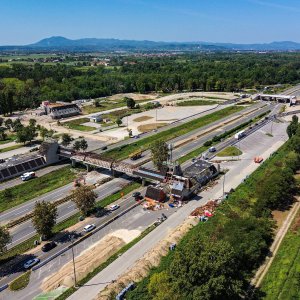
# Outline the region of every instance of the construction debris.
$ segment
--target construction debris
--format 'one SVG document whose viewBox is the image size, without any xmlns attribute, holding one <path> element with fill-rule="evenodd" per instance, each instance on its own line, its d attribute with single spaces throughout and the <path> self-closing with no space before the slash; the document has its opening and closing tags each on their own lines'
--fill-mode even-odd
<svg viewBox="0 0 300 300">
<path fill-rule="evenodd" d="M 199 218 L 202 221 L 206 221 L 207 219 L 208 218 L 213 216 L 216 209 L 218 205 L 218 200 L 210 200 L 206 205 L 196 208 L 190 215 L 190 216 Z"/>
</svg>

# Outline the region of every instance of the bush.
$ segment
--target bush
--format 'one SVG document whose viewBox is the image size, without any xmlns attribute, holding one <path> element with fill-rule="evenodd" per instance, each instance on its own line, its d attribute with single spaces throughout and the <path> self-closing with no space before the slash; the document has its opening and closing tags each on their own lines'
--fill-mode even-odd
<svg viewBox="0 0 300 300">
<path fill-rule="evenodd" d="M 207 141 L 203 144 L 206 148 L 207 147 L 211 146 L 213 142 L 211 140 L 209 140 Z"/>
</svg>

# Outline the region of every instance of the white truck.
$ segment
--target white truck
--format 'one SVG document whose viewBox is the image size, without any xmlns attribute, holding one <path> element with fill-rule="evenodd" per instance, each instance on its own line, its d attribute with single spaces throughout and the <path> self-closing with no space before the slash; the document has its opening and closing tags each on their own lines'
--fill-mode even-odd
<svg viewBox="0 0 300 300">
<path fill-rule="evenodd" d="M 235 134 L 235 139 L 240 139 L 246 135 L 245 132 L 246 131 L 241 131 Z"/>
</svg>

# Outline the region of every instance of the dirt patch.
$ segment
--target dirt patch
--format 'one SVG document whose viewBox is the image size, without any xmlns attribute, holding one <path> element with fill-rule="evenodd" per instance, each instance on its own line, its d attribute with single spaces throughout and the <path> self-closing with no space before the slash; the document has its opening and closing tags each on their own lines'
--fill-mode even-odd
<svg viewBox="0 0 300 300">
<path fill-rule="evenodd" d="M 138 131 L 141 132 L 141 133 L 150 131 L 156 129 L 160 128 L 168 124 L 169 123 L 151 123 L 149 124 L 141 125 L 137 127 Z"/>
<path fill-rule="evenodd" d="M 148 100 L 152 100 L 157 98 L 159 96 L 155 94 L 144 94 L 128 93 L 124 93 L 122 94 L 118 94 L 108 97 L 108 99 L 113 100 L 118 100 L 118 99 L 126 97 L 134 99 L 135 101 Z"/>
<path fill-rule="evenodd" d="M 133 119 L 133 122 L 141 122 L 146 121 L 154 118 L 150 116 L 143 116 Z"/>
<path fill-rule="evenodd" d="M 120 229 L 115 231 L 108 235 L 110 235 L 119 238 L 121 238 L 123 240 L 127 243 L 131 242 L 133 240 L 138 237 L 141 233 L 141 231 L 139 230 L 134 230 Z"/>
<path fill-rule="evenodd" d="M 275 220 L 277 226 L 277 230 L 276 231 L 282 226 L 284 221 L 285 221 L 288 214 L 289 214 L 289 210 L 283 211 L 277 211 L 277 210 L 272 212 L 273 219 Z"/>
<path fill-rule="evenodd" d="M 102 239 L 97 243 L 92 246 L 83 252 L 80 256 L 75 258 L 77 280 L 80 280 L 102 263 L 106 261 L 109 257 L 115 253 L 126 244 L 124 240 L 118 237 L 110 235 Z M 70 287 L 74 285 L 73 266 L 72 261 L 63 266 L 59 271 L 48 277 L 44 280 L 41 287 L 43 291 L 48 291 L 53 290 L 63 285 L 64 286 Z"/>
<path fill-rule="evenodd" d="M 184 223 L 177 227 L 173 230 L 161 241 L 152 249 L 148 252 L 140 259 L 136 263 L 133 267 L 123 274 L 117 279 L 115 283 L 110 284 L 102 291 L 98 295 L 96 299 L 102 300 L 107 299 L 111 299 L 111 296 L 117 293 L 121 290 L 132 281 L 136 282 L 147 276 L 150 269 L 159 265 L 161 258 L 168 253 L 170 244 L 174 243 L 178 243 L 183 236 L 197 223 L 197 220 L 188 218 L 184 222 Z"/>
</svg>

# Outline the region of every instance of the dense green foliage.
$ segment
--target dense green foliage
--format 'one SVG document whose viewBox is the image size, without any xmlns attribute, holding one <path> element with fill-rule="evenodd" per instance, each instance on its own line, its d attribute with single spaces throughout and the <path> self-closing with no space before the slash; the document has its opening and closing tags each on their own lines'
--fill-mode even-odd
<svg viewBox="0 0 300 300">
<path fill-rule="evenodd" d="M 272 241 L 274 224 L 271 218 L 271 209 L 287 209 L 293 200 L 292 196 L 295 191 L 295 182 L 293 173 L 299 166 L 299 152 L 295 151 L 293 140 L 300 134 L 298 129 L 296 134 L 278 151 L 272 156 L 247 179 L 241 184 L 217 210 L 215 216 L 205 223 L 200 223 L 191 230 L 182 240 L 177 247 L 176 251 L 168 254 L 162 261 L 158 268 L 151 271 L 150 275 L 139 284 L 136 290 L 129 294 L 128 299 L 153 299 L 157 300 L 186 299 L 234 299 L 249 298 L 249 281 L 255 269 L 261 264 L 268 252 L 269 247 Z M 280 191 L 282 186 L 285 191 Z"/>
<path fill-rule="evenodd" d="M 10 234 L 9 234 L 8 230 L 4 227 L 0 227 L 0 254 L 4 253 L 6 251 L 6 247 L 7 245 L 11 240 Z"/>
<path fill-rule="evenodd" d="M 36 202 L 33 213 L 32 222 L 35 229 L 39 235 L 46 239 L 50 237 L 52 234 L 52 230 L 56 222 L 57 216 L 58 216 L 57 209 L 54 203 L 47 202 L 43 201 L 39 202 Z"/>
<path fill-rule="evenodd" d="M 249 88 L 280 83 L 292 83 L 299 82 L 300 76 L 299 69 L 300 53 L 251 54 L 221 53 L 195 54 L 167 57 L 143 58 L 134 58 L 136 64 L 124 64 L 123 58 L 120 58 L 120 67 L 106 68 L 102 66 L 82 69 L 63 64 L 51 65 L 34 64 L 36 65 L 16 64 L 9 66 L 0 66 L 0 113 L 10 113 L 15 110 L 36 107 L 43 100 L 54 100 L 70 101 L 76 99 L 100 97 L 123 92 L 143 92 L 155 91 L 170 92 L 187 90 L 220 91 L 233 91 L 245 88 Z"/>
<path fill-rule="evenodd" d="M 154 164 L 157 168 L 160 168 L 163 164 L 163 163 L 167 161 L 168 157 L 169 150 L 168 149 L 168 145 L 162 140 L 156 140 L 151 146 L 150 148 L 151 152 L 151 157 Z"/>
<path fill-rule="evenodd" d="M 300 278 L 299 274 L 300 266 L 300 215 L 298 214 L 282 242 L 278 251 L 261 285 L 261 289 L 265 295 L 263 299 L 270 300 L 276 299 L 281 300 L 287 300 L 298 299 L 300 294 Z"/>
</svg>

